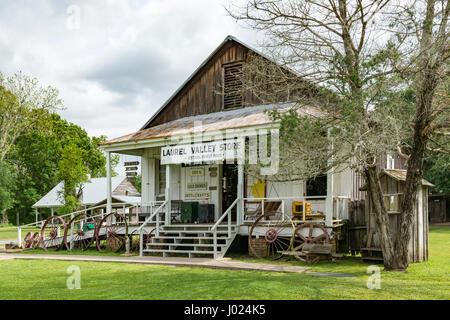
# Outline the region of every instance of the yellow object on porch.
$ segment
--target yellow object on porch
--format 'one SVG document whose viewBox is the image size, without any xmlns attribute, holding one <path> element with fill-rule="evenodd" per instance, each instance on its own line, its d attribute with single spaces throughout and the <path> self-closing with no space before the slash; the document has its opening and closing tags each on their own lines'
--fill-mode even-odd
<svg viewBox="0 0 450 320">
<path fill-rule="evenodd" d="M 302 216 L 303 214 L 303 201 L 293 201 L 292 206 L 292 212 L 294 216 Z M 305 215 L 310 215 L 311 213 L 311 203 L 309 202 L 305 202 Z"/>
</svg>

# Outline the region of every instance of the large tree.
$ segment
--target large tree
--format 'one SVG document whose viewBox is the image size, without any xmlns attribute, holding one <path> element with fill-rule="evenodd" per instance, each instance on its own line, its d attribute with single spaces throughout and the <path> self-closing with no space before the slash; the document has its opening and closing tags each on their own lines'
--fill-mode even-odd
<svg viewBox="0 0 450 320">
<path fill-rule="evenodd" d="M 424 110 L 431 111 L 435 105 L 442 105 L 433 100 L 436 87 L 448 73 L 442 69 L 448 56 L 448 31 L 446 25 L 448 14 L 448 1 L 417 1 L 408 4 L 407 10 L 391 0 L 329 0 L 325 1 L 309 0 L 298 1 L 264 0 L 250 0 L 243 6 L 233 5 L 229 7 L 230 14 L 238 20 L 246 22 L 252 27 L 264 32 L 268 40 L 263 45 L 273 59 L 280 63 L 280 67 L 256 57 L 245 67 L 246 87 L 263 100 L 274 103 L 283 92 L 288 92 L 288 99 L 296 101 L 302 105 L 310 104 L 319 106 L 326 113 L 316 118 L 311 116 L 305 117 L 296 112 L 285 114 L 273 113 L 274 118 L 281 119 L 281 142 L 288 151 L 284 156 L 282 169 L 275 177 L 280 180 L 303 179 L 316 176 L 331 169 L 356 168 L 364 175 L 373 202 L 377 228 L 381 242 L 386 270 L 406 270 L 408 263 L 407 249 L 416 191 L 423 175 L 424 140 L 424 130 L 431 121 L 423 119 Z M 387 211 L 384 204 L 377 164 L 382 156 L 395 150 L 403 155 L 408 151 L 407 196 L 403 198 L 401 211 L 402 227 L 395 240 L 391 232 Z M 413 39 L 410 32 L 415 26 L 418 37 Z M 440 76 L 429 79 L 434 71 Z M 430 24 L 437 23 L 437 27 L 429 28 Z M 293 176 L 293 171 L 301 174 Z"/>
<path fill-rule="evenodd" d="M 106 137 L 90 137 L 84 129 L 63 119 L 57 114 L 48 114 L 46 131 L 30 129 L 16 140 L 5 160 L 12 164 L 16 175 L 11 190 L 14 202 L 8 213 L 10 220 L 18 224 L 17 220 L 28 223 L 32 218 L 31 206 L 62 180 L 67 179 L 73 181 L 67 168 L 62 176 L 58 175 L 58 170 L 62 174 L 61 165 L 70 166 L 70 152 L 65 148 L 70 145 L 72 149 L 80 150 L 79 154 L 82 155 L 83 171 L 88 173 L 92 177 L 106 177 L 106 158 L 98 146 L 101 141 L 105 141 Z M 114 157 L 113 166 L 117 163 L 118 159 Z M 60 198 L 64 201 L 64 194 Z M 72 191 L 66 191 L 68 195 Z M 70 186 L 72 182 L 67 184 Z"/>
<path fill-rule="evenodd" d="M 42 87 L 36 78 L 31 78 L 19 72 L 7 78 L 0 72 L 0 161 L 2 161 L 20 136 L 30 132 L 30 128 L 46 130 L 46 120 L 49 112 L 54 112 L 62 108 L 62 101 L 58 96 L 58 90 L 52 87 Z"/>
</svg>

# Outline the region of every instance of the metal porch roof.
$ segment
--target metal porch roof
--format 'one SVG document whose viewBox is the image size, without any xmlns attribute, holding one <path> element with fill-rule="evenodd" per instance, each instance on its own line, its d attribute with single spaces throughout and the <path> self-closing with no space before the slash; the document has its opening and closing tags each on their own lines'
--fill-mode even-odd
<svg viewBox="0 0 450 320">
<path fill-rule="evenodd" d="M 290 109 L 296 107 L 296 103 L 286 103 L 282 104 L 277 104 L 248 107 L 225 111 L 182 118 L 149 128 L 130 134 L 104 142 L 102 145 L 110 145 L 118 143 L 131 142 L 165 137 L 185 135 L 201 132 L 206 132 L 240 128 L 269 124 L 273 122 L 266 110 L 272 110 L 277 109 L 282 112 Z M 298 106 L 298 112 L 301 114 L 319 117 L 323 112 L 319 108 L 310 106 Z M 201 122 L 201 129 L 199 132 L 195 125 Z"/>
<path fill-rule="evenodd" d="M 92 205 L 101 201 L 106 197 L 107 182 L 106 179 L 108 178 L 91 178 L 89 182 L 84 185 L 82 200 L 82 205 Z M 43 197 L 31 207 L 36 208 L 42 208 L 59 207 L 65 205 L 60 195 L 63 190 L 63 184 L 65 183 L 61 182 L 57 185 Z M 126 179 L 126 177 L 121 176 L 117 177 L 112 177 L 111 183 L 113 192 L 120 184 L 120 183 Z"/>
</svg>

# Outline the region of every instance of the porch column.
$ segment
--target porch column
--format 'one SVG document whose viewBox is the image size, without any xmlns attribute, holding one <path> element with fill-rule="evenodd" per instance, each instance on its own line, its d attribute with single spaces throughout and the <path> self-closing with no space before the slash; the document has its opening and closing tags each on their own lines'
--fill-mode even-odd
<svg viewBox="0 0 450 320">
<path fill-rule="evenodd" d="M 35 220 L 37 226 L 38 218 L 38 208 L 35 208 Z"/>
<path fill-rule="evenodd" d="M 238 226 L 242 224 L 243 223 L 244 211 L 244 165 L 242 164 L 238 164 L 238 181 L 237 192 L 238 196 L 240 199 L 237 204 L 237 217 L 236 222 Z"/>
<path fill-rule="evenodd" d="M 332 226 L 333 212 L 333 206 L 334 198 L 333 200 L 334 188 L 333 184 L 334 185 L 333 181 L 334 179 L 333 169 L 331 169 L 327 174 L 327 187 L 326 208 L 326 226 Z"/>
<path fill-rule="evenodd" d="M 170 215 L 171 209 L 171 187 L 170 189 L 171 181 L 171 169 L 172 165 L 166 165 L 166 181 L 165 198 L 166 202 L 167 200 L 165 219 L 165 225 L 170 225 L 170 221 L 171 219 Z"/>
<path fill-rule="evenodd" d="M 149 162 L 146 153 L 144 153 L 144 154 L 141 158 L 141 203 L 144 204 L 149 202 L 150 201 L 149 196 Z"/>
<path fill-rule="evenodd" d="M 237 225 L 241 225 L 243 223 L 244 211 L 244 175 L 245 153 L 245 137 L 239 137 L 238 140 L 241 147 L 238 150 L 238 155 L 237 153 L 238 161 L 238 180 L 237 193 L 239 200 L 237 204 L 237 213 L 236 220 Z"/>
<path fill-rule="evenodd" d="M 112 193 L 111 188 L 112 190 L 111 177 L 111 156 L 109 151 L 108 150 L 106 158 L 107 162 L 106 164 L 107 176 L 107 212 L 108 214 L 112 212 Z"/>
</svg>

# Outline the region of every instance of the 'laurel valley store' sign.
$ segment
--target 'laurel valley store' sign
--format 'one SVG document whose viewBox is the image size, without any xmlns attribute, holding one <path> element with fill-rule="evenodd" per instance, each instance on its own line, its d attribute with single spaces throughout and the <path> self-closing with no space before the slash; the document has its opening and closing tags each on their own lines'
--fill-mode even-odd
<svg viewBox="0 0 450 320">
<path fill-rule="evenodd" d="M 235 159 L 238 153 L 243 147 L 241 141 L 231 140 L 226 140 L 224 141 L 217 141 L 201 143 L 172 146 L 161 148 L 161 164 L 175 164 L 199 162 L 208 162 L 229 159 Z"/>
</svg>

